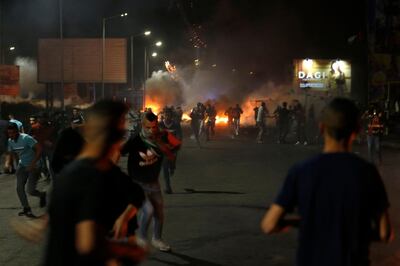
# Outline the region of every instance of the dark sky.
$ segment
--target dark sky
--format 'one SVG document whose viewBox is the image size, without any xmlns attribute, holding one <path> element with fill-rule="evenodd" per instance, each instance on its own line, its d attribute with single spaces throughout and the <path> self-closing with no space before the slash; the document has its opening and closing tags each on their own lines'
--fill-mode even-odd
<svg viewBox="0 0 400 266">
<path fill-rule="evenodd" d="M 230 71 L 232 68 L 258 72 L 271 78 L 284 76 L 287 68 L 293 58 L 306 57 L 350 58 L 354 49 L 347 42 L 347 38 L 364 30 L 364 20 L 365 6 L 361 0 L 349 1 L 342 0 L 330 1 L 305 0 L 301 1 L 274 0 L 68 0 L 64 0 L 64 37 L 101 37 L 101 18 L 124 12 L 129 12 L 128 18 L 112 20 L 107 23 L 107 37 L 124 37 L 141 32 L 145 29 L 151 29 L 153 38 L 163 40 L 165 45 L 160 53 L 166 58 L 181 64 L 187 64 L 196 58 L 196 52 L 189 40 L 193 35 L 192 29 L 196 29 L 197 36 L 208 46 L 200 51 L 205 66 L 215 64 Z M 16 45 L 16 54 L 36 57 L 37 38 L 58 38 L 59 30 L 58 0 L 0 0 L 2 4 L 3 46 Z M 138 39 L 137 49 L 144 45 Z"/>
</svg>

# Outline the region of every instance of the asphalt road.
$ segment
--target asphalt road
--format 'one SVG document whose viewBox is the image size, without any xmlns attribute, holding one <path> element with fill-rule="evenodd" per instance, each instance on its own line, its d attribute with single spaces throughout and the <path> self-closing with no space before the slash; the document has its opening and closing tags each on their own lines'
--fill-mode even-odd
<svg viewBox="0 0 400 266">
<path fill-rule="evenodd" d="M 173 178 L 174 195 L 165 195 L 166 209 L 166 221 L 164 229 L 164 238 L 172 247 L 172 253 L 164 253 L 154 250 L 143 265 L 148 266 L 171 265 L 209 266 L 226 265 L 293 265 L 296 248 L 296 229 L 281 235 L 266 236 L 260 230 L 259 223 L 268 205 L 273 201 L 289 167 L 294 163 L 319 152 L 321 146 L 310 146 L 278 145 L 271 141 L 258 145 L 253 139 L 253 131 L 243 131 L 243 136 L 237 139 L 231 139 L 222 133 L 199 149 L 193 140 L 186 138 L 184 146 L 179 155 L 176 174 Z M 39 265 L 43 245 L 33 245 L 22 240 L 12 232 L 8 222 L 15 217 L 20 208 L 15 189 L 15 177 L 11 175 L 0 175 L 0 265 L 14 266 L 31 265 Z M 389 194 L 393 224 L 397 232 L 400 227 L 400 204 L 396 200 L 400 190 L 400 151 L 387 149 L 384 153 L 384 162 L 380 169 Z M 397 238 L 391 245 L 373 244 L 371 254 L 373 265 L 400 265 L 400 242 Z M 365 147 L 355 147 L 355 151 L 364 157 Z M 36 199 L 30 198 L 31 206 L 38 206 Z M 34 212 L 38 214 L 44 211 L 34 208 Z M 126 158 L 120 163 L 125 167 Z M 40 184 L 45 187 L 45 183 Z"/>
</svg>

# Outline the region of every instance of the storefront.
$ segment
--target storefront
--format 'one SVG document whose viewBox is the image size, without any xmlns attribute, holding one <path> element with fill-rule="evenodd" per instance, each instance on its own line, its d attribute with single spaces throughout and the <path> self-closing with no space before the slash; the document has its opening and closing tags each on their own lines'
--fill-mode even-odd
<svg viewBox="0 0 400 266">
<path fill-rule="evenodd" d="M 307 91 L 333 96 L 346 96 L 350 95 L 351 89 L 351 65 L 349 61 L 334 59 L 335 60 L 317 59 L 294 59 L 294 70 L 295 75 L 294 80 L 294 87 L 298 92 Z"/>
</svg>

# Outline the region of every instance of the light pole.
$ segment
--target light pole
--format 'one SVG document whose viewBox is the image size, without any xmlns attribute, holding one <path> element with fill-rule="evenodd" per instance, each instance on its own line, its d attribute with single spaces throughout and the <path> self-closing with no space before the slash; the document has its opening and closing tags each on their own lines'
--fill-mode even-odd
<svg viewBox="0 0 400 266">
<path fill-rule="evenodd" d="M 65 98 L 64 91 L 64 52 L 63 33 L 63 0 L 59 0 L 59 18 L 60 36 L 61 44 L 60 51 L 61 49 L 60 76 L 61 80 L 60 84 L 61 88 L 61 107 L 63 111 L 65 111 L 64 96 Z"/>
<path fill-rule="evenodd" d="M 104 85 L 105 79 L 104 81 L 105 75 L 105 49 L 105 40 L 106 22 L 109 20 L 116 18 L 124 17 L 128 16 L 128 13 L 121 13 L 121 14 L 103 18 L 102 21 L 103 22 L 102 25 L 102 97 L 104 100 L 105 96 L 105 90 Z"/>
<path fill-rule="evenodd" d="M 144 74 L 145 82 L 148 77 L 149 73 L 149 64 L 148 62 L 149 60 L 147 52 L 147 47 L 145 47 L 144 54 Z M 161 47 L 163 44 L 160 40 L 153 44 L 158 47 Z M 157 52 L 154 52 L 150 55 L 152 55 L 152 57 L 157 57 Z"/>
<path fill-rule="evenodd" d="M 147 107 L 146 106 L 145 104 L 146 102 L 146 81 L 149 75 L 149 60 L 147 52 L 147 48 L 145 45 L 144 54 L 144 74 L 143 93 L 143 108 Z M 158 47 L 162 46 L 162 42 L 161 41 L 157 41 L 154 45 Z M 154 52 L 150 55 L 153 57 L 157 57 L 157 52 Z"/>
<path fill-rule="evenodd" d="M 130 36 L 130 63 L 131 71 L 130 75 L 131 79 L 131 88 L 133 91 L 134 87 L 134 71 L 133 67 L 134 57 L 134 51 L 133 46 L 134 38 L 142 36 L 147 36 L 151 35 L 151 31 L 148 30 L 143 33 L 138 34 Z"/>
</svg>

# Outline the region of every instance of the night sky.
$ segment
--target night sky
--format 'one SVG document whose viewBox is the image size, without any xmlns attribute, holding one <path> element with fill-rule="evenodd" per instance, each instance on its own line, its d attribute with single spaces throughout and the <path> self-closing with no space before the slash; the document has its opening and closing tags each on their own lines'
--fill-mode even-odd
<svg viewBox="0 0 400 266">
<path fill-rule="evenodd" d="M 145 29 L 152 29 L 153 41 L 160 39 L 165 44 L 160 53 L 163 58 L 182 65 L 192 63 L 196 56 L 196 50 L 189 40 L 195 36 L 201 44 L 200 53 L 204 68 L 216 64 L 221 68 L 230 71 L 234 68 L 244 72 L 253 71 L 269 79 L 283 79 L 293 58 L 312 57 L 335 58 L 351 58 L 355 48 L 346 42 L 349 37 L 365 30 L 365 6 L 362 1 L 323 1 L 307 0 L 299 1 L 277 0 L 260 1 L 254 0 L 148 0 L 64 0 L 64 37 L 101 37 L 101 18 L 124 12 L 129 12 L 128 18 L 111 20 L 107 24 L 107 37 L 124 37 L 141 32 Z M 57 0 L 2 0 L 2 38 L 3 47 L 16 46 L 15 55 L 37 57 L 37 38 L 54 38 L 59 36 L 59 16 Z M 144 40 L 137 40 L 135 53 L 139 53 L 144 44 Z"/>
</svg>

